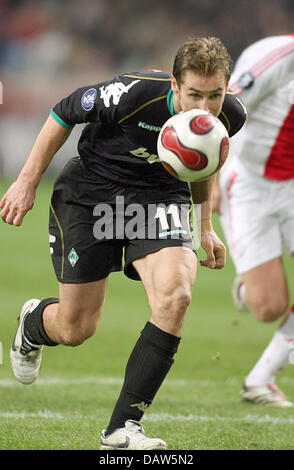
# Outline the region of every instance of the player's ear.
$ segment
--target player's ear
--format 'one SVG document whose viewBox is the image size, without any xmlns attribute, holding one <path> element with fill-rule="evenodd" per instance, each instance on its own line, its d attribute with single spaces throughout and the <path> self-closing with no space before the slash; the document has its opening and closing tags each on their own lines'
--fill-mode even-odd
<svg viewBox="0 0 294 470">
<path fill-rule="evenodd" d="M 228 81 L 227 79 L 226 92 L 229 90 L 229 82 L 231 77 L 229 77 Z"/>
<path fill-rule="evenodd" d="M 178 93 L 179 89 L 179 87 L 176 79 L 172 73 L 171 75 L 171 87 L 174 93 Z"/>
</svg>

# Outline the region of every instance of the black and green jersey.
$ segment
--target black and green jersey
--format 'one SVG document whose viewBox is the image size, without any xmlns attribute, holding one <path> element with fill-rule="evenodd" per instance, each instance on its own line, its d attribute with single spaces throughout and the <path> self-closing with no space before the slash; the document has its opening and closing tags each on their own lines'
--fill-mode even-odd
<svg viewBox="0 0 294 470">
<path fill-rule="evenodd" d="M 159 71 L 150 71 L 142 73 L 135 72 L 118 76 L 111 80 L 88 86 L 81 87 L 59 102 L 50 113 L 62 126 L 70 128 L 79 123 L 87 123 L 79 139 L 78 148 L 79 154 L 85 167 L 105 178 L 122 184 L 143 187 L 155 187 L 166 185 L 182 188 L 188 184 L 179 181 L 168 173 L 160 163 L 157 154 L 157 138 L 163 124 L 174 114 L 173 103 L 173 94 L 170 81 L 170 74 Z M 242 126 L 246 118 L 244 109 L 238 98 L 233 94 L 227 94 L 219 117 L 227 129 L 230 136 L 234 135 Z"/>
</svg>

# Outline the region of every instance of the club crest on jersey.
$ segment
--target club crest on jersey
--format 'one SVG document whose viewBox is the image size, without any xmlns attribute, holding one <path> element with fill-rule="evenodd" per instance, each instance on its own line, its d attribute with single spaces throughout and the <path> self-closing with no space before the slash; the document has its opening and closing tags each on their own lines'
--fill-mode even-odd
<svg viewBox="0 0 294 470">
<path fill-rule="evenodd" d="M 94 88 L 90 88 L 84 93 L 81 99 L 81 103 L 82 107 L 85 111 L 89 111 L 93 109 L 95 102 L 95 101 L 97 94 L 97 90 Z"/>
</svg>

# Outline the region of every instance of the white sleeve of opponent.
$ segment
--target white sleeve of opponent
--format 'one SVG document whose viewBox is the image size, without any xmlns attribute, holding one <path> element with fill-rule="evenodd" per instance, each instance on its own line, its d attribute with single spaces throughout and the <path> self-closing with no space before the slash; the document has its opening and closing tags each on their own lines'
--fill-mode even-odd
<svg viewBox="0 0 294 470">
<path fill-rule="evenodd" d="M 248 111 L 254 110 L 264 98 L 293 80 L 294 60 L 294 36 L 280 36 L 266 39 L 258 42 L 248 48 L 242 53 L 235 66 L 230 82 L 230 89 L 236 93 L 240 94 L 243 101 Z"/>
</svg>

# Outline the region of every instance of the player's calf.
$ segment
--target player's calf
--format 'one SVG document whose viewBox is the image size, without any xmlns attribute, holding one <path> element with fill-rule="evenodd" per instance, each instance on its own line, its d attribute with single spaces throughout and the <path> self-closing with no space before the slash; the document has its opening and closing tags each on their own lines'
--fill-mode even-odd
<svg viewBox="0 0 294 470">
<path fill-rule="evenodd" d="M 105 433 L 105 437 L 113 433 L 116 429 L 124 427 L 126 420 L 130 420 L 140 421 L 144 413 L 151 404 L 156 394 L 174 362 L 174 356 L 178 349 L 180 338 L 164 331 L 150 322 L 147 322 L 131 353 L 126 367 L 124 384 Z"/>
</svg>

